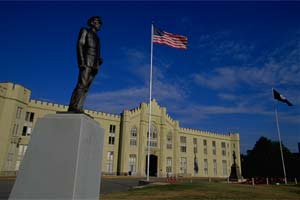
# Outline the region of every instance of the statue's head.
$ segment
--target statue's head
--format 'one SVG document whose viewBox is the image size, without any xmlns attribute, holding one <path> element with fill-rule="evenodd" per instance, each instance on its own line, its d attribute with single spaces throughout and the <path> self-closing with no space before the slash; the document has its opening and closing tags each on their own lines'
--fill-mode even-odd
<svg viewBox="0 0 300 200">
<path fill-rule="evenodd" d="M 91 26 L 89 27 L 94 28 L 98 31 L 103 23 L 100 17 L 98 16 L 93 16 L 89 18 L 87 22 L 88 26 Z"/>
</svg>

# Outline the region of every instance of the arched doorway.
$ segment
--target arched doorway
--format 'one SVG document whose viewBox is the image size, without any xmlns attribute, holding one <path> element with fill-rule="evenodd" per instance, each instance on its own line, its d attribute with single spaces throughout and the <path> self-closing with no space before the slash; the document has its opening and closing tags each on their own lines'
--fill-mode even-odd
<svg viewBox="0 0 300 200">
<path fill-rule="evenodd" d="M 156 155 L 152 155 L 151 153 L 150 158 L 149 172 L 149 176 L 157 176 L 157 165 L 158 157 Z M 148 156 L 146 156 L 146 159 L 145 172 L 147 175 L 147 168 L 148 160 Z"/>
</svg>

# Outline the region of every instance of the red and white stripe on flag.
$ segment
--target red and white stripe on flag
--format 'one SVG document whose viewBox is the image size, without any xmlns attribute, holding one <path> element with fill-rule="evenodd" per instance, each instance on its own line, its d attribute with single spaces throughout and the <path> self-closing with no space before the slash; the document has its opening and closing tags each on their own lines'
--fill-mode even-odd
<svg viewBox="0 0 300 200">
<path fill-rule="evenodd" d="M 187 49 L 187 37 L 185 36 L 180 35 L 176 34 L 169 33 L 165 31 L 159 29 L 155 27 L 154 26 L 153 37 L 153 43 L 159 44 L 163 44 L 174 48 L 183 49 Z"/>
</svg>

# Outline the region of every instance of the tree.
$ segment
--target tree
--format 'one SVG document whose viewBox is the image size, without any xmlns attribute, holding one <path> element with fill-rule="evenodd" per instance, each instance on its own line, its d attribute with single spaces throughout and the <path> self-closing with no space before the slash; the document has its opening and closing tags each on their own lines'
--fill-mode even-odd
<svg viewBox="0 0 300 200">
<path fill-rule="evenodd" d="M 242 164 L 242 168 L 243 176 L 248 178 L 255 177 L 283 177 L 283 170 L 279 142 L 270 140 L 265 137 L 261 137 L 256 143 L 252 150 L 248 150 L 246 155 L 241 155 Z M 293 154 L 282 144 L 283 149 L 283 153 L 286 166 L 287 177 L 295 177 L 299 176 L 298 168 L 300 159 L 297 160 L 298 157 Z"/>
</svg>

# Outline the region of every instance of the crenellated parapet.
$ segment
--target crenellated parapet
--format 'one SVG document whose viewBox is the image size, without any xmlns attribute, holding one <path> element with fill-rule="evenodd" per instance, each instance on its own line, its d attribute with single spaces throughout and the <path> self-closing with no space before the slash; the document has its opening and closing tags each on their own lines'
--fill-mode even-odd
<svg viewBox="0 0 300 200">
<path fill-rule="evenodd" d="M 95 118 L 110 120 L 116 121 L 120 121 L 121 117 L 122 116 L 108 113 L 100 112 L 101 111 L 86 110 L 85 108 L 84 112 L 88 114 Z"/>
<path fill-rule="evenodd" d="M 175 124 L 175 121 L 177 120 L 173 120 L 169 115 L 169 114 L 166 113 L 166 118 L 171 124 Z"/>
<path fill-rule="evenodd" d="M 55 111 L 66 111 L 68 110 L 68 106 L 60 104 L 53 103 L 44 101 L 36 100 L 30 100 L 29 105 L 31 107 L 39 109 Z M 83 111 L 88 114 L 95 118 L 105 119 L 110 120 L 115 120 L 119 121 L 120 119 L 120 115 L 118 115 L 107 113 L 92 110 L 88 110 L 86 109 Z"/>
<path fill-rule="evenodd" d="M 18 101 L 19 102 L 26 104 L 28 104 L 30 98 L 31 92 L 30 90 L 26 88 L 21 85 L 15 83 L 7 82 L 3 82 L 5 83 L 0 83 L 0 96 L 4 96 L 3 97 Z"/>
<path fill-rule="evenodd" d="M 44 101 L 36 100 L 30 100 L 29 105 L 30 107 L 42 109 L 54 111 L 67 111 L 68 107 L 68 106 L 60 104 L 53 103 Z"/>
<path fill-rule="evenodd" d="M 190 134 L 202 136 L 207 137 L 222 139 L 231 140 L 239 140 L 239 134 L 237 133 L 222 134 L 213 132 L 207 131 L 198 130 L 189 128 L 180 128 L 179 132 L 186 134 Z"/>
<path fill-rule="evenodd" d="M 142 108 L 139 107 L 129 110 L 129 115 L 132 116 L 139 114 L 140 114 L 141 110 L 141 109 Z"/>
<path fill-rule="evenodd" d="M 5 85 L 0 84 L 0 96 L 6 96 L 7 91 L 7 87 L 3 86 Z"/>
</svg>

